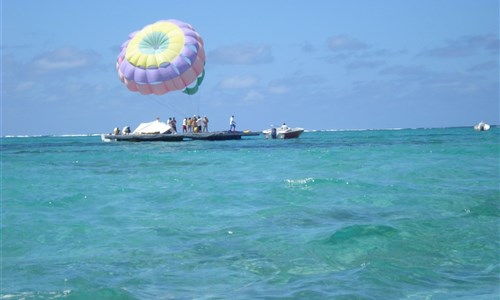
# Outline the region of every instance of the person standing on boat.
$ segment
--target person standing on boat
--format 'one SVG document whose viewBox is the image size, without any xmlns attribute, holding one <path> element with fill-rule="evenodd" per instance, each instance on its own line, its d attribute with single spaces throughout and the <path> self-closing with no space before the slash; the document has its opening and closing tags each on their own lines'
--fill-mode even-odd
<svg viewBox="0 0 500 300">
<path fill-rule="evenodd" d="M 129 126 L 125 126 L 122 131 L 123 133 L 123 134 L 127 135 L 130 134 L 131 130 L 130 132 L 130 128 Z"/>
<path fill-rule="evenodd" d="M 187 133 L 187 120 L 186 116 L 183 120 L 182 127 L 183 133 Z"/>
<path fill-rule="evenodd" d="M 199 133 L 203 132 L 202 131 L 202 120 L 200 116 L 198 116 L 196 121 L 196 125 Z"/>
<path fill-rule="evenodd" d="M 236 125 L 234 118 L 234 116 L 233 114 L 230 118 L 230 130 L 228 131 L 235 131 Z"/>
<path fill-rule="evenodd" d="M 206 118 L 206 114 L 203 118 L 203 132 L 208 132 L 208 123 L 209 121 L 207 117 Z"/>
<path fill-rule="evenodd" d="M 188 132 L 192 132 L 192 120 L 190 116 L 187 121 L 187 124 Z"/>
<path fill-rule="evenodd" d="M 174 116 L 171 122 L 171 125 L 175 133 L 177 133 L 177 128 L 176 126 L 177 122 L 175 118 Z"/>
</svg>

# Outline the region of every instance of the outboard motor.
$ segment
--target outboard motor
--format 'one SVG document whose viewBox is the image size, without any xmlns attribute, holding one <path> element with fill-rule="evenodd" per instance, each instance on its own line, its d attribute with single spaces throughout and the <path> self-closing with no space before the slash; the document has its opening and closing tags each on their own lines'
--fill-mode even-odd
<svg viewBox="0 0 500 300">
<path fill-rule="evenodd" d="M 277 129 L 273 127 L 271 130 L 271 135 L 272 139 L 276 139 L 277 135 Z"/>
</svg>

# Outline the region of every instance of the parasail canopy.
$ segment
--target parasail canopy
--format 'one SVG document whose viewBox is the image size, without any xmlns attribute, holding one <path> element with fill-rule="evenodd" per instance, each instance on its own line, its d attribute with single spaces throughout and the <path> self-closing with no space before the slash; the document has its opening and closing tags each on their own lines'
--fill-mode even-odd
<svg viewBox="0 0 500 300">
<path fill-rule="evenodd" d="M 174 19 L 160 21 L 146 26 L 141 30 L 130 34 L 128 40 L 123 43 L 117 59 L 117 69 L 119 77 L 129 90 L 145 94 L 152 94 L 161 95 L 171 91 L 181 90 L 190 95 L 196 93 L 204 77 L 205 56 L 203 40 L 190 24 Z"/>
</svg>

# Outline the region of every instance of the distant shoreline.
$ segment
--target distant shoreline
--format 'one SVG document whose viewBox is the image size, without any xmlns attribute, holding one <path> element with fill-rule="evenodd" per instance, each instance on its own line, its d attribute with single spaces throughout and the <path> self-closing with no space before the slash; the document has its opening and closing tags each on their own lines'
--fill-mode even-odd
<svg viewBox="0 0 500 300">
<path fill-rule="evenodd" d="M 346 132 L 369 131 L 388 131 L 411 130 L 427 130 L 440 129 L 465 128 L 469 128 L 473 129 L 473 126 L 452 126 L 450 127 L 428 127 L 406 128 L 384 128 L 362 129 L 306 129 L 305 132 Z M 88 134 L 50 134 L 28 135 L 5 135 L 0 138 L 25 138 L 48 137 L 94 137 L 100 136 L 103 134 L 109 134 L 107 133 L 90 133 Z M 490 124 L 491 128 L 495 128 L 500 125 L 491 125 Z"/>
</svg>

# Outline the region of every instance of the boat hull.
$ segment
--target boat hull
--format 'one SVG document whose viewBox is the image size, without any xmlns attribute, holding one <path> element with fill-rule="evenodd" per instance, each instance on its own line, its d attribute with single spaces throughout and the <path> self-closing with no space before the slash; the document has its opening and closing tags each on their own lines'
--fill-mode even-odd
<svg viewBox="0 0 500 300">
<path fill-rule="evenodd" d="M 174 134 L 138 134 L 120 135 L 106 134 L 101 136 L 102 140 L 107 142 L 111 141 L 144 142 L 151 142 L 155 141 L 170 142 L 174 142 L 183 141 L 184 139 L 193 140 L 206 140 L 211 141 L 234 140 L 238 140 L 244 137 L 252 136 L 256 136 L 260 135 L 260 132 L 244 131 L 216 131 L 218 132 L 196 133 Z"/>
<path fill-rule="evenodd" d="M 304 129 L 300 128 L 296 128 L 298 129 L 289 129 L 285 131 L 283 130 L 277 130 L 274 134 L 272 129 L 264 131 L 265 137 L 268 139 L 289 139 L 298 138 L 304 131 Z"/>
<path fill-rule="evenodd" d="M 243 131 L 216 131 L 218 132 L 200 133 L 193 133 L 183 134 L 185 138 L 195 140 L 207 140 L 211 141 L 232 140 L 238 140 L 246 136 L 256 136 L 260 135 L 260 132 Z"/>
<path fill-rule="evenodd" d="M 303 130 L 297 130 L 293 131 L 280 134 L 277 135 L 280 135 L 280 138 L 287 139 L 297 138 L 305 131 Z"/>
<path fill-rule="evenodd" d="M 140 134 L 118 135 L 108 134 L 106 135 L 102 135 L 101 138 L 103 141 L 138 142 L 149 142 L 153 141 L 172 142 L 176 142 L 184 140 L 184 136 L 175 134 Z"/>
</svg>

